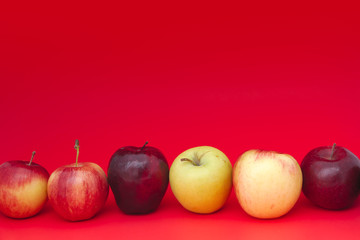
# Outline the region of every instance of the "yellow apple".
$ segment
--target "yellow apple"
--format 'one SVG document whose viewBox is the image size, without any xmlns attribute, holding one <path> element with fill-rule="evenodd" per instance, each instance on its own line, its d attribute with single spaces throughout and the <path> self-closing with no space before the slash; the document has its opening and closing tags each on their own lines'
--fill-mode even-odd
<svg viewBox="0 0 360 240">
<path fill-rule="evenodd" d="M 205 214 L 214 212 L 220 209 L 225 203 L 228 198 L 232 185 L 232 166 L 229 160 L 225 154 L 216 148 L 208 146 L 201 146 L 186 150 L 177 157 L 172 164 L 169 175 L 170 186 L 176 198 L 184 208 L 192 212 Z"/>
<path fill-rule="evenodd" d="M 273 151 L 249 150 L 241 155 L 234 165 L 233 174 L 233 180 L 234 188 L 238 201 L 245 212 L 254 217 L 264 219 L 276 218 L 284 215 L 290 211 L 297 201 L 300 195 L 302 187 L 302 174 L 301 169 L 297 161 L 291 156 L 287 154 L 281 154 Z"/>
</svg>

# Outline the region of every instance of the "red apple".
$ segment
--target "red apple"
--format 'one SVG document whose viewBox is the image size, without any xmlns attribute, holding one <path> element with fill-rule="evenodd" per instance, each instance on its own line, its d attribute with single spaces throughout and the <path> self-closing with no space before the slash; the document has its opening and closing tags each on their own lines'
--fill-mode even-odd
<svg viewBox="0 0 360 240">
<path fill-rule="evenodd" d="M 338 210 L 352 206 L 359 193 L 360 187 L 360 162 L 357 156 L 344 147 L 336 146 L 335 143 L 332 147 L 330 146 L 319 147 L 312 150 L 306 155 L 301 164 L 303 175 L 303 193 L 310 201 L 319 206 L 327 209 Z"/>
<path fill-rule="evenodd" d="M 46 202 L 47 198 L 47 185 L 49 174 L 45 168 L 38 164 L 32 162 L 35 153 L 34 151 L 30 162 L 24 161 L 9 161 L 0 165 L 0 212 L 9 217 L 16 218 L 25 218 L 33 216 L 41 210 Z"/>
<path fill-rule="evenodd" d="M 163 154 L 157 148 L 145 146 L 147 141 L 143 147 L 136 147 L 130 146 L 121 148 L 114 153 L 110 160 L 108 168 L 108 178 L 110 186 L 114 194 L 115 199 L 118 206 L 125 214 L 145 214 L 156 210 L 160 203 L 167 189 L 169 178 L 169 166 Z"/>
<path fill-rule="evenodd" d="M 109 187 L 106 175 L 102 168 L 96 164 L 90 162 L 78 163 L 78 158 L 79 150 L 78 141 L 76 141 L 75 148 L 77 150 L 76 163 L 60 167 L 53 172 L 50 177 L 48 183 L 48 195 L 50 204 L 56 212 L 66 220 L 75 221 L 85 220 L 91 218 L 103 208 L 108 196 Z"/>
</svg>

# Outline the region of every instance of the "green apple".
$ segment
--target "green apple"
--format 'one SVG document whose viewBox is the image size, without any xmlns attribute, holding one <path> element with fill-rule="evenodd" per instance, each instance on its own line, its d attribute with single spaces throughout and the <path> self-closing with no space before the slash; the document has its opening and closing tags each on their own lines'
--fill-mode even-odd
<svg viewBox="0 0 360 240">
<path fill-rule="evenodd" d="M 226 202 L 232 187 L 232 166 L 229 160 L 225 154 L 216 148 L 208 146 L 201 146 L 186 150 L 175 159 L 171 166 L 169 179 L 171 188 L 176 198 L 184 208 L 192 212 L 205 214 L 214 212 L 220 209 Z"/>
<path fill-rule="evenodd" d="M 233 180 L 234 188 L 238 201 L 245 212 L 254 217 L 264 219 L 276 218 L 282 216 L 291 210 L 297 201 L 300 195 L 302 187 L 302 174 L 301 169 L 297 161 L 291 156 L 287 154 L 281 154 L 273 151 L 253 150 L 249 150 L 241 155 L 234 165 L 233 174 Z"/>
</svg>

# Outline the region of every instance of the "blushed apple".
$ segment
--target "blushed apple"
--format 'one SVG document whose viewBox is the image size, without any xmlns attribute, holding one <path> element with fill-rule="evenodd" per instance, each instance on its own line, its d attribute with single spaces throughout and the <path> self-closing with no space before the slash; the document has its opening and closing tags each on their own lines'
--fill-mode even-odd
<svg viewBox="0 0 360 240">
<path fill-rule="evenodd" d="M 63 218 L 70 221 L 76 221 L 85 220 L 91 218 L 101 210 L 105 204 L 106 200 L 107 200 L 109 188 L 106 175 L 105 173 L 99 165 L 90 162 L 78 163 L 79 148 L 78 141 L 76 141 L 75 148 L 77 150 L 76 163 L 60 167 L 51 174 L 48 183 L 48 193 L 49 201 L 54 210 Z"/>
<path fill-rule="evenodd" d="M 233 174 L 233 182 L 236 195 L 239 202 L 244 211 L 250 215 L 257 218 L 266 219 L 277 218 L 284 215 L 290 211 L 297 201 L 300 195 L 302 186 L 302 173 L 298 162 L 291 156 L 287 154 L 281 154 L 273 151 L 253 150 L 249 150 L 241 155 L 234 165 Z"/>
<path fill-rule="evenodd" d="M 205 214 L 214 212 L 220 209 L 226 203 L 232 187 L 232 166 L 229 160 L 225 154 L 216 148 L 208 146 L 201 146 L 186 150 L 178 156 L 176 158 L 172 164 L 170 170 L 170 183 L 172 191 L 177 199 L 184 208 L 192 212 Z"/>
<path fill-rule="evenodd" d="M 43 207 L 47 200 L 47 185 L 49 174 L 47 170 L 39 164 L 32 162 L 35 154 L 35 152 L 33 152 L 30 162 L 24 161 L 9 161 L 0 165 L 0 212 L 9 217 L 16 218 L 27 218 L 36 215 Z"/>
</svg>

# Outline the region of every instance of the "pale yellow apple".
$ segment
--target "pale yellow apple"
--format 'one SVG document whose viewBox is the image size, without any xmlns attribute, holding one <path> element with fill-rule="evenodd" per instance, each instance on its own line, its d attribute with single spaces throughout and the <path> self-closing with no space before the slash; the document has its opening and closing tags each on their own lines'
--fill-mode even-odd
<svg viewBox="0 0 360 240">
<path fill-rule="evenodd" d="M 171 188 L 176 198 L 184 208 L 192 212 L 205 214 L 214 212 L 218 210 L 224 205 L 227 200 L 232 187 L 232 166 L 229 160 L 225 154 L 216 148 L 208 146 L 202 146 L 189 149 L 179 155 L 174 161 L 170 169 L 169 178 Z"/>
<path fill-rule="evenodd" d="M 302 187 L 302 174 L 301 169 L 297 161 L 291 156 L 287 154 L 281 154 L 273 151 L 249 150 L 241 155 L 235 164 L 233 170 L 233 180 L 234 188 L 238 201 L 245 212 L 254 217 L 265 219 L 276 218 L 284 215 L 290 211 L 297 201 L 300 195 Z"/>
</svg>

